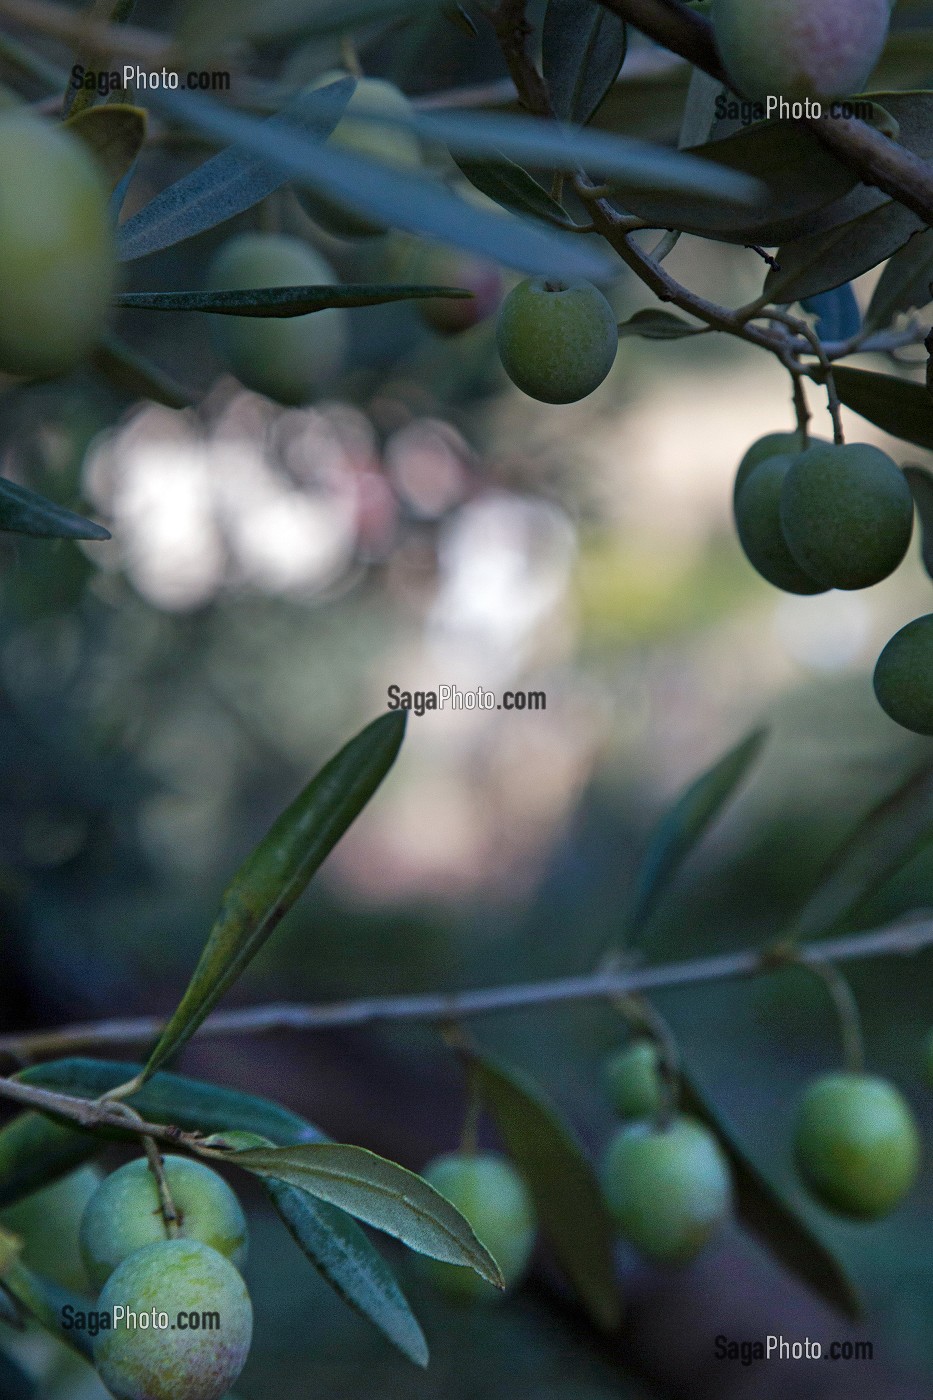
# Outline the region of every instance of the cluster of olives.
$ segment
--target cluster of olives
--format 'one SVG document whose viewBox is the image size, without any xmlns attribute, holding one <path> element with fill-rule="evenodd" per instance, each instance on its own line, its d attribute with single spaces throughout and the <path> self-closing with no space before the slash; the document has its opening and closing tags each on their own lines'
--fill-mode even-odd
<svg viewBox="0 0 933 1400">
<path fill-rule="evenodd" d="M 252 1338 L 252 1306 L 241 1272 L 247 1253 L 247 1226 L 238 1199 L 220 1176 L 199 1161 L 169 1155 L 162 1166 L 178 1219 L 178 1237 L 169 1237 L 159 1199 L 158 1185 L 146 1158 L 134 1159 L 101 1181 L 95 1169 L 86 1167 L 2 1213 L 3 1223 L 24 1237 L 24 1262 L 65 1285 L 83 1290 L 89 1281 L 98 1296 L 94 1313 L 113 1319 L 113 1326 L 102 1324 L 92 1342 L 94 1363 L 103 1382 L 116 1400 L 215 1400 L 228 1394 L 245 1364 Z M 123 1325 L 129 1313 L 149 1316 L 150 1326 Z M 194 1314 L 215 1316 L 210 1327 L 188 1326 Z M 166 1314 L 168 1326 L 151 1326 L 152 1314 Z M 71 1237 L 77 1232 L 78 1248 L 71 1249 Z"/>
<path fill-rule="evenodd" d="M 646 1257 L 662 1262 L 684 1262 L 695 1256 L 729 1216 L 732 1195 L 730 1167 L 715 1137 L 703 1124 L 685 1115 L 670 1113 L 658 1049 L 652 1041 L 638 1038 L 617 1052 L 606 1064 L 607 1094 L 623 1123 L 610 1142 L 601 1169 L 606 1200 L 625 1237 Z M 796 1109 L 793 1156 L 800 1176 L 815 1199 L 837 1215 L 870 1221 L 886 1215 L 902 1201 L 916 1179 L 920 1158 L 919 1135 L 910 1109 L 900 1092 L 886 1080 L 861 1073 L 839 1072 L 822 1075 L 809 1085 Z"/>
<path fill-rule="evenodd" d="M 736 527 L 743 550 L 754 568 L 771 584 L 793 594 L 815 594 L 834 588 L 849 590 L 866 588 L 887 578 L 904 559 L 912 536 L 914 515 L 913 496 L 904 473 L 883 451 L 866 444 L 839 445 L 818 441 L 804 448 L 797 433 L 772 433 L 755 442 L 741 461 L 735 483 L 733 501 Z M 875 694 L 886 713 L 903 727 L 921 734 L 933 734 L 933 614 L 914 620 L 895 635 L 880 654 L 874 674 Z"/>
</svg>

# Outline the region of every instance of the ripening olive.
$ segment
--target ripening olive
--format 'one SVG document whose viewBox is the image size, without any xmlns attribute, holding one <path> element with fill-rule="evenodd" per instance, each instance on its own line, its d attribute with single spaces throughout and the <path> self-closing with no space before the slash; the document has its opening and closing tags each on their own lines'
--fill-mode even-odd
<svg viewBox="0 0 933 1400">
<path fill-rule="evenodd" d="M 97 1289 L 101 1288 L 117 1266 L 132 1253 L 167 1237 L 156 1181 L 145 1157 L 134 1159 L 106 1177 L 88 1203 L 80 1226 L 80 1243 L 88 1276 Z M 168 1154 L 163 1159 L 164 1173 L 177 1213 L 181 1237 L 195 1239 L 212 1247 L 242 1270 L 247 1251 L 247 1227 L 243 1212 L 233 1191 L 221 1177 L 202 1162 Z"/>
<path fill-rule="evenodd" d="M 776 432 L 768 434 L 757 440 L 748 448 L 739 465 L 735 480 L 733 494 L 735 498 L 748 475 L 755 466 L 770 457 L 789 455 L 796 455 L 803 450 L 805 445 L 802 433 L 798 430 L 791 432 Z"/>
<path fill-rule="evenodd" d="M 848 1071 L 823 1075 L 806 1089 L 797 1113 L 794 1143 L 797 1166 L 811 1192 L 823 1205 L 840 1214 L 861 1219 L 875 1219 L 892 1211 L 911 1189 L 919 1169 L 920 1139 L 910 1108 L 896 1087 L 884 1079 Z"/>
<path fill-rule="evenodd" d="M 459 288 L 472 292 L 472 298 L 457 299 L 437 298 L 418 300 L 415 304 L 422 319 L 438 334 L 449 336 L 461 333 L 487 319 L 498 308 L 502 295 L 502 278 L 498 268 L 493 264 L 452 248 L 438 247 L 428 250 L 414 262 L 414 280 L 423 284 Z"/>
<path fill-rule="evenodd" d="M 913 500 L 907 480 L 895 463 L 878 448 L 864 444 L 816 444 L 796 458 L 784 477 L 780 501 L 781 525 L 791 553 L 803 570 L 827 587 L 848 590 L 870 586 L 886 578 L 901 563 L 909 546 L 913 527 Z"/>
<path fill-rule="evenodd" d="M 50 377 L 71 369 L 95 346 L 104 328 L 116 279 L 115 245 L 104 178 L 88 148 L 61 125 L 23 114 L 20 110 L 0 114 L 0 370 L 16 375 Z"/>
<path fill-rule="evenodd" d="M 826 591 L 826 586 L 818 582 L 799 566 L 789 548 L 782 529 L 780 513 L 781 492 L 785 477 L 795 458 L 789 455 L 767 457 L 745 475 L 744 482 L 735 494 L 734 509 L 736 528 L 745 555 L 759 574 L 775 587 L 794 594 L 815 594 Z"/>
<path fill-rule="evenodd" d="M 367 120 L 353 115 L 354 109 L 404 118 L 412 114 L 411 104 L 396 86 L 382 79 L 360 78 L 338 123 L 327 139 L 328 144 L 374 161 L 405 170 L 417 170 L 421 164 L 421 148 L 417 136 L 402 126 Z M 310 216 L 323 228 L 335 236 L 348 238 L 382 235 L 386 228 L 340 202 L 318 192 L 300 188 L 295 193 Z M 314 91 L 349 75 L 336 69 L 322 75 L 307 90 Z"/>
<path fill-rule="evenodd" d="M 624 1119 L 653 1118 L 664 1104 L 664 1088 L 661 1076 L 659 1051 L 655 1043 L 648 1038 L 639 1038 L 615 1053 L 607 1062 L 604 1069 L 604 1079 L 609 1098 L 617 1114 Z"/>
<path fill-rule="evenodd" d="M 93 1359 L 102 1380 L 116 1400 L 218 1400 L 227 1394 L 245 1365 L 252 1337 L 252 1306 L 241 1275 L 226 1258 L 199 1241 L 174 1239 L 146 1246 L 124 1260 L 112 1274 L 99 1297 L 96 1312 L 110 1316 L 111 1326 L 103 1326 L 93 1341 Z M 185 1325 L 172 1326 L 185 1313 Z M 204 1322 L 205 1314 L 212 1315 L 212 1323 Z"/>
<path fill-rule="evenodd" d="M 51 1185 L 38 1190 L 0 1212 L 0 1225 L 22 1238 L 22 1260 L 30 1268 L 64 1287 L 80 1292 L 87 1288 L 87 1277 L 79 1245 L 79 1228 L 86 1206 L 100 1186 L 101 1174 L 95 1166 L 85 1165 Z"/>
<path fill-rule="evenodd" d="M 335 377 L 345 358 L 349 337 L 347 314 L 343 308 L 329 308 L 302 316 L 277 318 L 219 315 L 211 317 L 213 339 L 219 356 L 243 384 L 283 404 L 302 405 Z M 281 235 L 249 233 L 234 237 L 222 246 L 208 268 L 207 285 L 214 290 L 239 290 L 292 285 L 332 285 L 338 280 L 331 266 L 302 240 Z"/>
<path fill-rule="evenodd" d="M 434 1159 L 423 1171 L 424 1178 L 462 1213 L 498 1264 L 507 1288 L 517 1283 L 524 1273 L 533 1247 L 536 1228 L 533 1206 L 523 1179 L 507 1159 L 495 1153 L 449 1153 Z M 440 1290 L 454 1299 L 492 1301 L 501 1296 L 501 1292 L 469 1268 L 421 1257 L 420 1261 L 427 1275 Z"/>
<path fill-rule="evenodd" d="M 504 369 L 515 384 L 528 395 L 545 403 L 566 404 L 586 397 L 602 383 L 612 367 L 618 347 L 617 319 L 608 301 L 594 285 L 580 280 L 564 284 L 538 278 L 522 281 L 508 295 L 500 308 L 497 326 L 497 345 Z"/>
<path fill-rule="evenodd" d="M 713 0 L 711 18 L 721 59 L 736 91 L 743 97 L 763 102 L 770 96 L 792 101 L 811 99 L 822 101 L 844 97 L 861 91 L 874 68 L 886 40 L 890 17 L 889 0 Z"/>
<path fill-rule="evenodd" d="M 683 1116 L 664 1129 L 644 1120 L 621 1126 L 609 1145 L 601 1169 L 606 1201 L 624 1236 L 645 1256 L 662 1262 L 686 1262 L 696 1255 L 728 1217 L 731 1204 L 731 1182 L 728 1164 L 715 1138 L 700 1122 Z"/>
<path fill-rule="evenodd" d="M 933 735 L 933 615 L 925 615 L 910 622 L 894 635 L 881 652 L 874 671 L 874 690 L 879 703 L 891 719 L 906 729 L 925 735 Z"/>
</svg>

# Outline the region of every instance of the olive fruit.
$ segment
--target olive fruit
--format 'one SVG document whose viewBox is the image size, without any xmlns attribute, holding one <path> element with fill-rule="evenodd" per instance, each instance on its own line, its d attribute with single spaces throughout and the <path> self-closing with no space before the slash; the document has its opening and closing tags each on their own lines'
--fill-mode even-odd
<svg viewBox="0 0 933 1400">
<path fill-rule="evenodd" d="M 0 371 L 22 376 L 51 377 L 71 369 L 94 347 L 104 328 L 115 284 L 117 263 L 105 181 L 87 146 L 63 127 L 16 110 L 0 113 L 0 337 Z"/>
<path fill-rule="evenodd" d="M 617 1114 L 624 1119 L 653 1118 L 664 1104 L 664 1088 L 661 1076 L 659 1051 L 654 1042 L 646 1038 L 639 1038 L 618 1051 L 607 1061 L 604 1071 L 604 1079 L 609 1098 Z"/>
<path fill-rule="evenodd" d="M 826 585 L 818 582 L 799 565 L 789 549 L 781 524 L 780 505 L 782 485 L 795 458 L 789 455 L 768 457 L 757 464 L 746 475 L 734 498 L 734 511 L 737 533 L 746 557 L 761 576 L 774 586 L 793 594 L 815 594 L 826 591 Z"/>
<path fill-rule="evenodd" d="M 456 335 L 470 329 L 488 318 L 499 306 L 503 290 L 501 273 L 494 264 L 450 248 L 433 248 L 416 261 L 416 280 L 424 284 L 460 288 L 474 293 L 469 299 L 435 298 L 418 300 L 415 304 L 422 319 L 436 333 L 447 336 Z"/>
<path fill-rule="evenodd" d="M 600 385 L 611 370 L 619 343 L 615 313 L 602 293 L 590 283 L 580 280 L 565 284 L 537 278 L 524 280 L 511 291 L 500 308 L 497 326 L 497 345 L 503 367 L 515 385 L 531 397 L 546 403 L 563 404 L 583 399 Z"/>
<path fill-rule="evenodd" d="M 757 440 L 748 448 L 739 465 L 736 475 L 733 494 L 735 498 L 748 475 L 754 467 L 768 458 L 776 456 L 796 455 L 802 451 L 806 445 L 801 432 L 797 430 L 792 432 L 776 432 L 768 434 Z"/>
<path fill-rule="evenodd" d="M 892 637 L 880 654 L 874 671 L 874 688 L 878 702 L 889 717 L 906 729 L 925 735 L 933 735 L 933 615 L 925 615 L 910 622 Z"/>
<path fill-rule="evenodd" d="M 423 1177 L 461 1212 L 498 1264 L 507 1288 L 516 1284 L 524 1273 L 533 1247 L 536 1229 L 533 1205 L 522 1178 L 507 1159 L 495 1153 L 449 1153 L 434 1159 L 423 1171 Z M 499 1291 L 468 1267 L 421 1258 L 425 1273 L 440 1290 L 454 1299 L 491 1301 L 501 1296 Z"/>
<path fill-rule="evenodd" d="M 354 109 L 380 113 L 393 117 L 406 117 L 412 114 L 411 104 L 396 86 L 382 79 L 360 78 L 338 123 L 327 139 L 328 144 L 374 161 L 406 170 L 417 170 L 421 164 L 421 148 L 418 138 L 403 126 L 372 121 L 353 115 Z M 329 233 L 344 238 L 377 236 L 387 232 L 385 227 L 335 200 L 318 192 L 300 188 L 296 192 L 301 203 L 312 218 Z M 349 75 L 336 69 L 323 75 L 310 85 L 308 91 L 314 91 Z"/>
<path fill-rule="evenodd" d="M 23 1239 L 22 1260 L 30 1268 L 64 1287 L 82 1292 L 88 1284 L 79 1244 L 79 1227 L 86 1206 L 99 1187 L 102 1177 L 96 1167 L 86 1164 L 53 1184 L 36 1191 L 0 1212 L 0 1225 Z"/>
<path fill-rule="evenodd" d="M 347 314 L 343 308 L 329 308 L 302 316 L 286 318 L 265 318 L 219 315 L 211 317 L 213 338 L 218 355 L 243 384 L 283 404 L 302 405 L 335 377 L 345 358 L 349 337 Z M 210 264 L 207 276 L 208 287 L 215 290 L 239 290 L 291 285 L 330 285 L 338 282 L 332 267 L 310 247 L 296 237 L 250 232 L 234 237 L 222 246 Z"/>
<path fill-rule="evenodd" d="M 813 1195 L 833 1212 L 861 1219 L 877 1219 L 894 1209 L 911 1189 L 920 1165 L 920 1139 L 910 1108 L 896 1087 L 884 1079 L 850 1072 L 833 1072 L 816 1079 L 806 1090 L 797 1111 L 794 1139 L 795 1157 L 799 1171 Z"/>
<path fill-rule="evenodd" d="M 99 1297 L 96 1312 L 109 1315 L 111 1326 L 102 1326 L 93 1342 L 93 1360 L 102 1380 L 116 1400 L 218 1400 L 227 1394 L 245 1365 L 252 1337 L 252 1306 L 241 1275 L 226 1258 L 198 1240 L 171 1239 L 146 1246 L 124 1260 L 112 1274 Z"/>
<path fill-rule="evenodd" d="M 601 1167 L 605 1199 L 623 1234 L 645 1257 L 662 1262 L 686 1262 L 697 1254 L 730 1214 L 732 1192 L 729 1166 L 714 1136 L 700 1122 L 682 1115 L 664 1129 L 644 1120 L 622 1126 L 609 1144 Z"/>
<path fill-rule="evenodd" d="M 713 0 L 711 17 L 719 54 L 735 89 L 743 97 L 764 102 L 769 96 L 795 101 L 821 101 L 844 97 L 861 91 L 874 68 L 886 40 L 890 16 L 890 0 Z"/>
<path fill-rule="evenodd" d="M 88 1203 L 80 1225 L 80 1244 L 89 1279 L 100 1289 L 117 1266 L 142 1247 L 167 1238 L 156 1181 L 145 1157 L 134 1159 L 106 1177 Z M 205 1243 L 229 1259 L 239 1270 L 244 1266 L 247 1248 L 247 1225 L 236 1195 L 220 1176 L 203 1163 L 175 1155 L 163 1157 L 164 1172 L 177 1214 L 180 1236 Z"/>
<path fill-rule="evenodd" d="M 893 461 L 876 447 L 863 444 L 815 444 L 795 459 L 784 478 L 780 500 L 781 524 L 790 552 L 803 570 L 827 587 L 849 590 L 870 586 L 886 578 L 904 559 L 913 530 L 913 499 L 906 477 Z"/>
</svg>

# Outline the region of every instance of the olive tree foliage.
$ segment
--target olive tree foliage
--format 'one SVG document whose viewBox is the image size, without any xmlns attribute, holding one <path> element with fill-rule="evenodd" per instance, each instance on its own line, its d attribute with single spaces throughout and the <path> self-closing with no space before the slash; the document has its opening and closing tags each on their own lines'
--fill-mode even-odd
<svg viewBox="0 0 933 1400">
<path fill-rule="evenodd" d="M 7 109 L 0 114 L 0 367 L 14 380 L 51 377 L 79 363 L 130 391 L 180 409 L 192 395 L 110 328 L 107 305 L 155 315 L 210 314 L 221 356 L 246 384 L 294 403 L 316 393 L 324 317 L 398 299 L 430 303 L 435 328 L 454 334 L 472 323 L 442 307 L 475 300 L 477 318 L 495 305 L 468 280 L 341 283 L 309 248 L 263 244 L 267 203 L 287 188 L 330 236 L 377 238 L 392 230 L 441 248 L 444 272 L 464 266 L 452 253 L 498 265 L 521 279 L 501 308 L 497 340 L 505 370 L 529 395 L 557 404 L 585 397 L 607 376 L 620 336 L 662 341 L 716 333 L 776 358 L 788 375 L 793 413 L 743 461 L 736 485 L 736 525 L 750 561 L 775 585 L 803 593 L 871 585 L 899 565 L 909 544 L 915 506 L 925 530 L 933 527 L 933 491 L 927 471 L 842 439 L 841 403 L 913 447 L 933 448 L 933 397 L 900 359 L 931 336 L 923 313 L 933 297 L 933 93 L 912 88 L 933 28 L 933 5 L 902 0 L 889 31 L 887 5 L 823 0 L 835 40 L 816 56 L 786 48 L 797 1 L 563 0 L 452 5 L 412 0 L 183 0 L 174 33 L 139 26 L 126 0 L 78 9 L 0 0 Z M 334 1290 L 416 1364 L 428 1363 L 426 1340 L 388 1264 L 358 1222 L 385 1232 L 427 1259 L 437 1286 L 483 1298 L 522 1276 L 536 1228 L 593 1324 L 609 1333 L 624 1324 L 612 1248 L 620 1230 L 650 1258 L 689 1259 L 733 1211 L 778 1259 L 841 1312 L 858 1315 L 859 1294 L 819 1233 L 778 1190 L 694 1080 L 648 998 L 652 988 L 771 973 L 796 962 L 826 983 L 845 1039 L 845 1071 L 813 1093 L 833 1104 L 828 1118 L 804 1103 L 796 1145 L 802 1178 L 825 1205 L 841 1214 L 872 1217 L 897 1206 L 916 1175 L 915 1127 L 895 1090 L 865 1073 L 857 1011 L 836 963 L 855 957 L 914 951 L 932 941 L 928 922 L 851 936 L 845 926 L 933 831 L 933 779 L 927 763 L 855 827 L 778 943 L 729 958 L 635 968 L 617 955 L 590 975 L 527 986 L 292 1010 L 297 1027 L 417 1018 L 435 1024 L 459 1057 L 473 1105 L 493 1119 L 504 1153 L 488 1162 L 469 1150 L 418 1175 L 357 1145 L 339 1143 L 277 1102 L 179 1075 L 172 1065 L 194 1034 L 246 1034 L 276 1024 L 276 1009 L 215 1010 L 393 767 L 404 739 L 404 714 L 374 720 L 320 770 L 233 877 L 183 997 L 165 1024 L 117 1022 L 0 1039 L 11 1066 L 0 1094 L 20 1111 L 0 1132 L 0 1205 L 10 1209 L 94 1160 L 115 1140 L 142 1144 L 152 1169 L 172 1260 L 200 1256 L 208 1245 L 180 1245 L 164 1148 L 257 1176 L 288 1231 Z M 597 1171 L 548 1091 L 485 1052 L 464 1027 L 470 1014 L 580 998 L 614 1002 L 648 1045 L 612 1070 L 611 1094 L 624 1121 Z M 650 842 L 619 931 L 619 949 L 651 953 L 652 916 L 675 875 L 754 765 L 765 737 L 754 733 L 697 780 L 666 814 Z M 0 1234 L 0 1318 L 32 1318 L 97 1363 L 118 1395 L 131 1360 L 60 1324 L 62 1289 L 30 1264 L 28 1234 L 9 1222 Z M 744 307 L 721 306 L 673 277 L 664 263 L 683 235 L 720 243 L 761 260 L 762 292 Z M 933 732 L 933 670 L 928 627 L 889 654 L 877 686 L 882 705 L 907 728 Z M 211 235 L 244 215 L 259 242 L 223 249 L 206 286 L 146 289 L 145 257 Z M 403 54 L 489 41 L 497 47 L 483 81 L 402 96 Z M 101 540 L 105 529 L 11 481 L 1 481 L 0 528 L 52 538 Z M 122 214 L 154 147 L 179 137 L 205 153 L 187 173 Z M 219 94 L 185 84 L 100 82 L 127 62 L 150 73 L 231 72 L 230 90 Z M 608 295 L 619 276 L 636 276 L 661 303 L 616 325 Z M 828 441 L 809 442 L 809 394 L 826 395 Z M 40 176 L 59 239 L 36 251 Z M 152 1044 L 145 1062 L 80 1057 L 79 1051 Z M 859 306 L 851 281 L 887 261 L 869 306 Z M 147 1254 L 159 1241 L 119 1262 L 136 1279 L 164 1272 Z M 856 353 L 888 361 L 881 370 L 846 365 Z M 248 1313 L 232 1264 L 217 1268 Z M 194 1379 L 181 1400 L 221 1394 Z M 847 1157 L 856 1164 L 845 1181 L 830 1164 Z M 847 521 L 842 547 L 826 522 Z M 46 344 L 56 313 L 63 340 Z"/>
</svg>

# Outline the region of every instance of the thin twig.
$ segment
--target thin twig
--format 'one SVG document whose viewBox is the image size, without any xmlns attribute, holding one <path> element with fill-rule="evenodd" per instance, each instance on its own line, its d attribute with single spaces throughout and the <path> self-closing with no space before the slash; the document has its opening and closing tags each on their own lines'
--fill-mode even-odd
<svg viewBox="0 0 933 1400">
<path fill-rule="evenodd" d="M 154 1138 L 147 1136 L 142 1139 L 151 1172 L 155 1178 L 160 1208 L 168 1238 L 178 1238 L 180 1234 L 180 1222 L 167 1178 L 162 1157 Z"/>
</svg>

